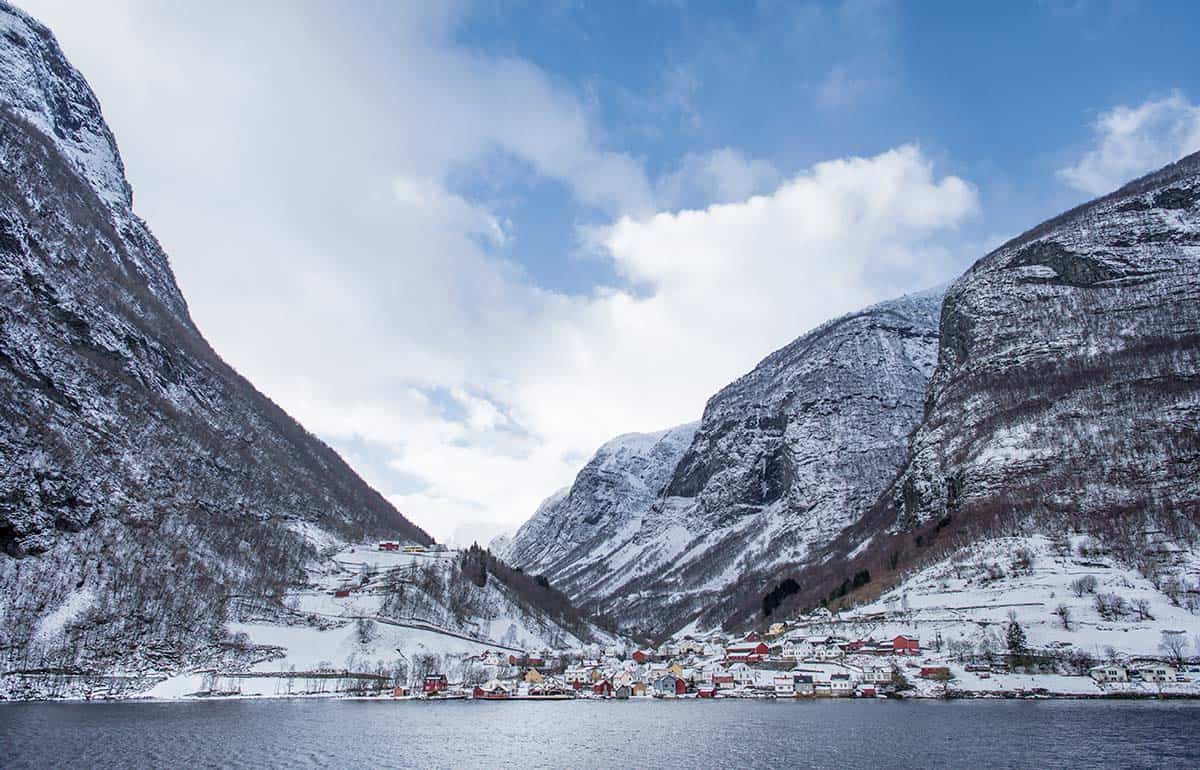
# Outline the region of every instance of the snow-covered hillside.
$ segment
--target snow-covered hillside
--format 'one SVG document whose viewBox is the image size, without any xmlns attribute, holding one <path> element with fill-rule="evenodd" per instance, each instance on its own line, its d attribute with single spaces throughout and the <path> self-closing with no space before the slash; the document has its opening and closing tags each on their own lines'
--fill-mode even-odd
<svg viewBox="0 0 1200 770">
<path fill-rule="evenodd" d="M 494 577 L 481 587 L 463 577 L 461 566 L 463 552 L 437 549 L 416 553 L 382 551 L 374 544 L 346 545 L 311 566 L 311 585 L 285 592 L 281 605 L 244 598 L 236 609 L 237 620 L 227 625 L 234 641 L 257 652 L 240 665 L 181 672 L 157 682 L 145 694 L 150 697 L 179 697 L 220 687 L 246 694 L 276 695 L 303 688 L 304 672 L 345 671 L 347 676 L 375 674 L 410 685 L 418 684 L 425 673 L 442 672 L 459 681 L 483 654 L 523 656 L 528 651 L 585 649 L 588 645 L 613 643 L 614 637 L 587 623 L 576 629 L 583 639 Z"/>
<path fill-rule="evenodd" d="M 0 698 L 174 696 L 222 691 L 274 695 L 303 691 L 336 671 L 346 674 L 338 679 L 372 681 L 374 676 L 408 685 L 435 671 L 460 677 L 486 653 L 502 658 L 534 651 L 583 650 L 622 642 L 618 637 L 564 610 L 560 603 L 546 602 L 497 569 L 482 579 L 468 568 L 470 553 L 437 547 L 407 546 L 407 550 L 385 551 L 376 543 L 348 544 L 309 523 L 294 527 L 318 555 L 305 565 L 306 580 L 279 587 L 277 593 L 248 592 L 229 596 L 216 616 L 222 619 L 220 640 L 182 666 L 170 655 L 146 654 L 122 657 L 116 666 L 100 671 L 78 666 L 51 669 L 28 665 L 12 667 L 0 677 Z M 94 588 L 86 585 L 76 590 L 36 624 L 35 639 L 53 643 L 61 638 L 68 626 L 87 616 L 101 599 Z"/>
<path fill-rule="evenodd" d="M 871 506 L 905 460 L 908 436 L 920 420 L 926 383 L 935 365 L 940 290 L 890 301 L 827 323 L 769 356 L 760 365 L 709 400 L 701 424 L 637 439 L 635 446 L 620 438 L 593 457 L 568 494 L 553 496 L 517 534 L 507 550 L 517 565 L 544 573 L 575 600 L 607 614 L 619 624 L 657 634 L 697 621 L 709 628 L 726 620 L 737 601 L 766 591 L 775 573 L 807 558 Z M 663 436 L 673 437 L 672 451 L 647 452 Z M 651 472 L 656 484 L 630 483 Z M 680 453 L 678 441 L 694 431 L 689 445 Z"/>
<path fill-rule="evenodd" d="M 318 552 L 295 528 L 303 522 L 350 540 L 375 535 L 428 544 L 430 538 L 360 479 L 338 456 L 224 363 L 195 328 L 164 252 L 134 210 L 117 148 L 85 79 L 70 66 L 47 28 L 0 1 L 0 354 L 0 668 L 101 673 L 123 667 L 181 667 L 228 656 L 225 616 L 231 596 L 250 593 L 268 596 L 305 581 L 305 568 Z"/>
<path fill-rule="evenodd" d="M 1006 651 L 1005 631 L 1014 617 L 1023 629 L 1030 648 L 1084 652 L 1098 661 L 1113 657 L 1160 656 L 1163 631 L 1182 633 L 1189 650 L 1200 638 L 1200 549 L 1180 549 L 1165 541 L 1160 543 L 1158 576 L 1152 580 L 1119 559 L 1089 535 L 1075 534 L 1052 539 L 1043 535 L 995 537 L 977 541 L 915 571 L 879 597 L 809 626 L 814 632 L 831 631 L 853 638 L 890 638 L 898 633 L 919 635 L 925 650 L 939 646 L 946 656 L 987 651 L 998 654 Z"/>
</svg>

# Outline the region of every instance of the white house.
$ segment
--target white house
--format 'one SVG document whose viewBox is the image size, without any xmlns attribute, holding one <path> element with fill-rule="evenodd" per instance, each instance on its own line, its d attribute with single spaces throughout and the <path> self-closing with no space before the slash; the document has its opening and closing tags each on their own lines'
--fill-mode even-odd
<svg viewBox="0 0 1200 770">
<path fill-rule="evenodd" d="M 733 676 L 734 683 L 740 686 L 749 686 L 753 685 L 755 677 L 754 670 L 746 664 L 741 662 L 737 662 L 728 667 L 728 673 Z"/>
<path fill-rule="evenodd" d="M 1089 670 L 1089 674 L 1093 679 L 1099 683 L 1116 682 L 1127 682 L 1129 678 L 1126 668 L 1122 665 L 1113 664 L 1093 667 Z"/>
<path fill-rule="evenodd" d="M 831 689 L 834 676 L 840 677 L 838 681 L 844 683 L 839 686 L 847 691 L 852 691 L 854 686 L 864 680 L 864 669 L 845 663 L 826 661 L 828 662 L 805 661 L 795 667 L 793 673 L 811 675 L 819 693 L 823 685 Z"/>
<path fill-rule="evenodd" d="M 675 645 L 675 654 L 680 655 L 702 655 L 706 654 L 707 645 L 703 642 L 697 639 L 690 637 L 686 637 Z"/>
<path fill-rule="evenodd" d="M 781 654 L 783 658 L 802 660 L 812 659 L 817 660 L 830 660 L 840 658 L 844 655 L 844 651 L 840 644 L 841 640 L 828 636 L 807 636 L 803 637 L 790 637 L 783 642 Z"/>
<path fill-rule="evenodd" d="M 1164 663 L 1151 663 L 1137 666 L 1131 669 L 1131 678 L 1135 678 L 1145 682 L 1163 683 L 1176 681 L 1177 670 L 1174 667 Z"/>
<path fill-rule="evenodd" d="M 833 697 L 850 697 L 853 693 L 856 683 L 848 673 L 835 673 L 830 676 L 830 692 Z"/>
<path fill-rule="evenodd" d="M 888 684 L 892 682 L 893 674 L 890 666 L 868 665 L 862 668 L 862 681 L 867 683 L 876 684 Z"/>
</svg>

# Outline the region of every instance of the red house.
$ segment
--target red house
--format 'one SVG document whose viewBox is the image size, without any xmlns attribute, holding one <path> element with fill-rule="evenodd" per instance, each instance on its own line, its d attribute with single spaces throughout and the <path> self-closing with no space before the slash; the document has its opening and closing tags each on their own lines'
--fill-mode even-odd
<svg viewBox="0 0 1200 770">
<path fill-rule="evenodd" d="M 715 698 L 717 689 L 716 685 L 705 685 L 699 687 L 697 691 L 697 698 Z"/>
<path fill-rule="evenodd" d="M 378 545 L 378 550 L 383 551 L 398 551 L 400 548 L 400 544 L 395 541 L 381 541 Z"/>
<path fill-rule="evenodd" d="M 423 692 L 428 695 L 436 694 L 445 691 L 448 687 L 448 682 L 445 674 L 430 674 L 425 677 L 423 687 Z"/>
<path fill-rule="evenodd" d="M 920 646 L 919 639 L 902 635 L 898 635 L 892 640 L 893 652 L 896 654 L 920 654 Z"/>
<path fill-rule="evenodd" d="M 670 674 L 666 674 L 656 679 L 653 686 L 655 697 L 668 696 L 680 696 L 686 694 L 687 690 L 687 684 L 685 680 Z"/>
<path fill-rule="evenodd" d="M 727 661 L 760 662 L 768 656 L 769 652 L 769 646 L 762 642 L 749 642 L 733 645 L 727 648 L 725 657 Z"/>
<path fill-rule="evenodd" d="M 757 632 L 751 630 L 744 638 L 744 642 L 759 642 L 759 637 Z"/>
<path fill-rule="evenodd" d="M 644 664 L 650 657 L 649 653 L 642 650 L 636 650 L 632 656 L 633 660 L 639 664 Z"/>
<path fill-rule="evenodd" d="M 346 598 L 350 596 L 350 590 L 344 588 L 342 589 L 337 589 L 334 593 L 335 598 Z"/>
<path fill-rule="evenodd" d="M 613 697 L 613 688 L 611 682 L 608 680 L 601 680 L 593 685 L 592 691 L 594 695 L 605 697 Z"/>
</svg>

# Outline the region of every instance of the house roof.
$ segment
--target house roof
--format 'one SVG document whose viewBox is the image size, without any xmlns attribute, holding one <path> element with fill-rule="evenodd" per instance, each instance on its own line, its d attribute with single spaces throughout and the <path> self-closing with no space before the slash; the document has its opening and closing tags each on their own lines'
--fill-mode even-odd
<svg viewBox="0 0 1200 770">
<path fill-rule="evenodd" d="M 751 652 L 757 651 L 761 646 L 763 647 L 768 646 L 760 642 L 755 642 L 753 643 L 743 643 L 731 645 L 725 649 L 728 653 Z"/>
</svg>

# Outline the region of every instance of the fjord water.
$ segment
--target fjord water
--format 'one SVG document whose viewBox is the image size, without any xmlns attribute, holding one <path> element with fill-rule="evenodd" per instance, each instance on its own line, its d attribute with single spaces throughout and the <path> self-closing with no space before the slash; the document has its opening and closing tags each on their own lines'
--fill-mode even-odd
<svg viewBox="0 0 1200 770">
<path fill-rule="evenodd" d="M 416 702 L 308 700 L 230 701 L 184 703 L 0 704 L 0 766 L 5 768 L 58 767 L 624 767 L 715 767 L 1062 768 L 1193 768 L 1200 765 L 1200 703 L 1127 701 L 796 702 L 792 701 L 560 702 L 556 703 Z"/>
</svg>

